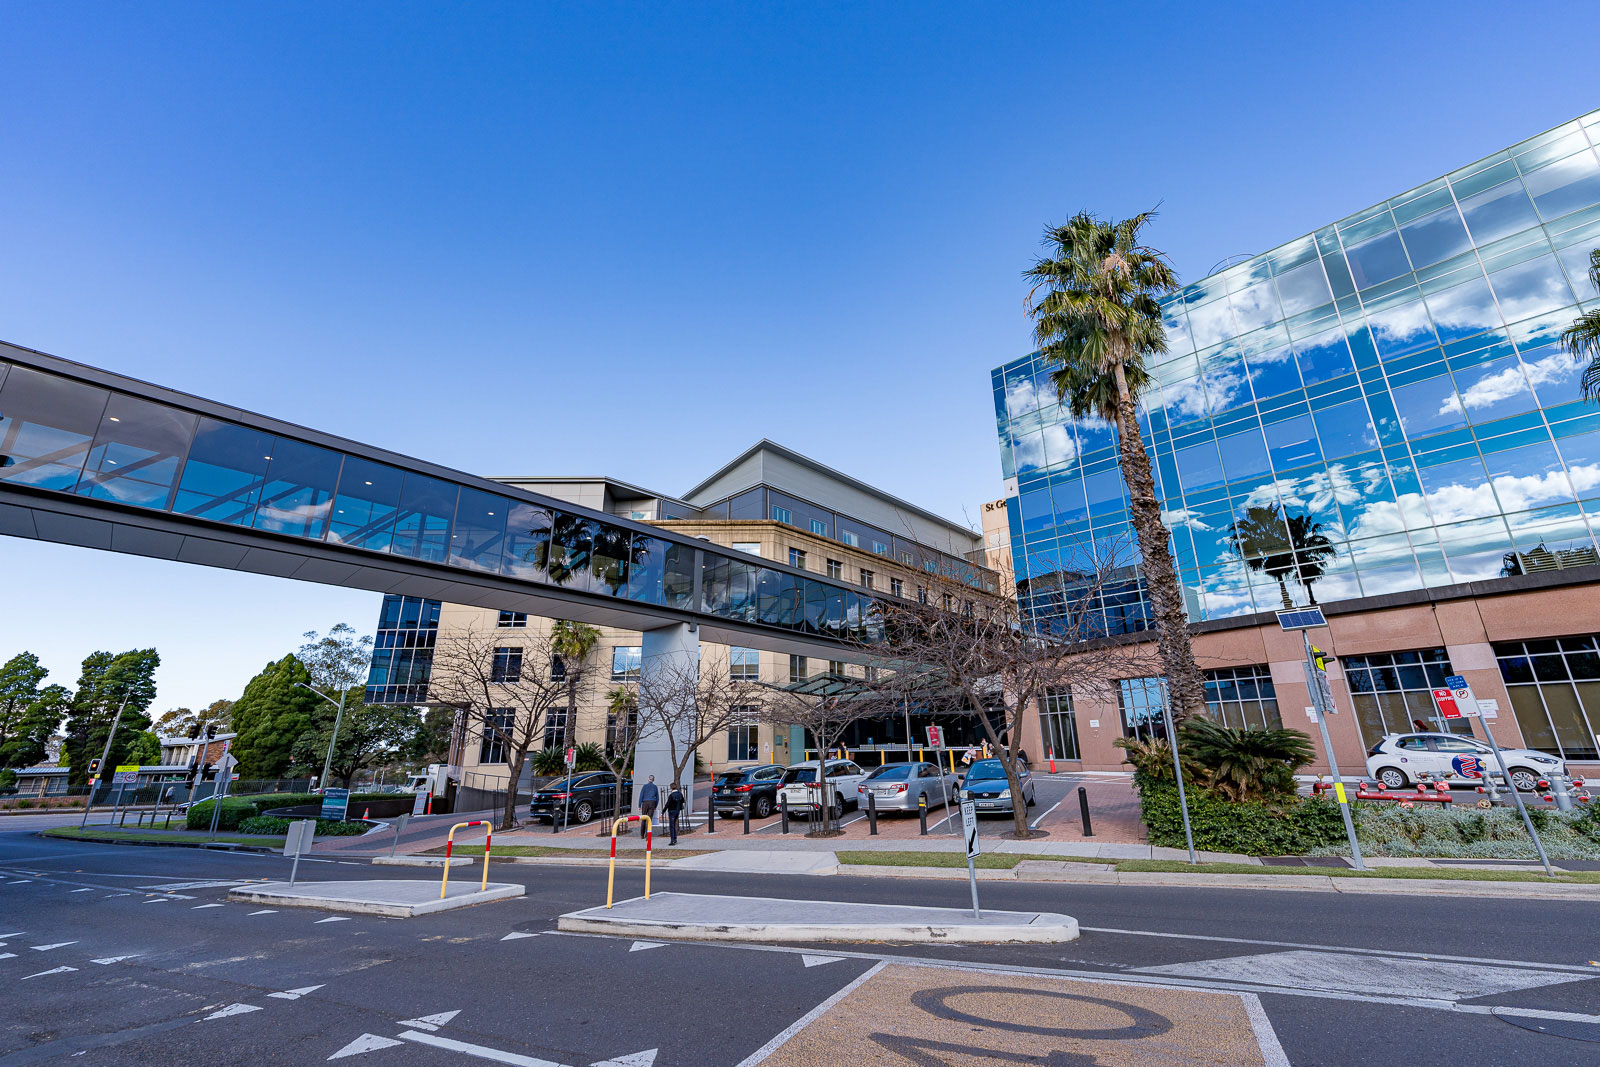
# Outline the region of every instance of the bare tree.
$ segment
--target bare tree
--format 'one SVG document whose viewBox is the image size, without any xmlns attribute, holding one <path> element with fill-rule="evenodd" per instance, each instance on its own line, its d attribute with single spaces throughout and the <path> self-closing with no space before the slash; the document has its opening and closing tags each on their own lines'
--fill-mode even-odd
<svg viewBox="0 0 1600 1067">
<path fill-rule="evenodd" d="M 516 826 L 517 783 L 529 751 L 543 742 L 553 709 L 563 706 L 569 693 L 568 680 L 551 678 L 552 646 L 549 635 L 538 631 L 517 631 L 514 639 L 501 630 L 489 635 L 469 628 L 439 635 L 429 690 L 430 702 L 460 708 L 466 742 L 487 740 L 500 747 L 509 771 L 505 806 L 498 829 L 509 830 Z"/>
<path fill-rule="evenodd" d="M 1100 595 L 1109 587 L 1130 581 L 1132 569 L 1122 565 L 1113 545 L 1075 551 L 1070 572 L 1057 569 L 1057 598 L 1046 629 L 1035 625 L 1014 599 L 986 595 L 944 578 L 931 582 L 927 600 L 880 596 L 872 612 L 877 624 L 858 647 L 862 651 L 898 667 L 879 687 L 882 697 L 904 700 L 917 693 L 937 710 L 972 716 L 1003 765 L 1012 795 L 1015 837 L 1030 837 L 1019 772 L 1023 730 L 1027 717 L 1046 695 L 1110 690 L 1118 677 L 1160 672 L 1160 661 L 1148 644 L 1109 638 Z"/>
<path fill-rule="evenodd" d="M 700 660 L 665 658 L 659 663 L 643 665 L 637 693 L 638 722 L 637 733 L 642 740 L 661 732 L 666 738 L 673 782 L 683 783 L 686 769 L 692 773 L 694 754 L 714 736 L 734 725 L 759 722 L 771 691 L 757 683 L 732 678 L 727 660 L 706 654 Z"/>
<path fill-rule="evenodd" d="M 809 732 L 817 745 L 819 806 L 835 823 L 842 814 L 844 800 L 832 794 L 833 786 L 825 773 L 828 754 L 836 750 L 845 731 L 855 722 L 893 715 L 901 705 L 893 687 L 875 680 L 871 684 L 851 679 L 820 683 L 807 692 L 773 688 L 763 718 L 776 727 L 800 727 Z M 839 832 L 836 825 L 828 834 Z"/>
</svg>

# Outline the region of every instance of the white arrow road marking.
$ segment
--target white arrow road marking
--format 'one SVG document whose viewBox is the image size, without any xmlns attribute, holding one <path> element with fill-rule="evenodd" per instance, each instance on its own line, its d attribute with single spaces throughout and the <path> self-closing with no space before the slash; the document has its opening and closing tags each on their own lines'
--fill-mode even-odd
<svg viewBox="0 0 1600 1067">
<path fill-rule="evenodd" d="M 521 1067 L 564 1067 L 559 1064 L 549 1061 L 415 1031 L 405 1031 L 398 1036 L 402 1039 L 446 1049 L 489 1060 Z"/>
<path fill-rule="evenodd" d="M 634 941 L 630 947 L 629 952 L 633 952 L 651 949 L 659 947 L 664 947 L 664 943 L 658 942 L 638 941 Z"/>
<path fill-rule="evenodd" d="M 144 901 L 145 904 L 167 902 L 169 898 L 159 897 Z"/>
<path fill-rule="evenodd" d="M 85 892 L 94 891 L 94 887 L 87 887 L 69 891 L 69 893 L 78 893 Z"/>
<path fill-rule="evenodd" d="M 107 898 L 118 897 L 133 895 L 131 892 L 112 892 L 114 893 L 109 893 Z"/>
<path fill-rule="evenodd" d="M 90 962 L 101 965 L 108 965 L 120 962 L 128 959 L 137 958 L 138 954 L 123 955 L 93 959 Z"/>
<path fill-rule="evenodd" d="M 60 973 L 75 972 L 77 968 L 69 966 L 62 966 L 50 970 L 39 972 L 26 976 L 19 980 L 26 980 L 37 977 Z"/>
<path fill-rule="evenodd" d="M 345 1046 L 327 1059 L 331 1060 L 400 1045 L 404 1042 L 367 1033 L 362 1035 Z"/>
<path fill-rule="evenodd" d="M 5 952 L 7 953 L 0 953 L 0 959 L 16 958 L 16 953 Z"/>
<path fill-rule="evenodd" d="M 313 924 L 329 923 L 345 921 L 349 921 L 348 917 L 336 916 L 315 921 L 317 922 Z"/>
<path fill-rule="evenodd" d="M 419 1028 L 429 1030 L 435 1030 L 449 1022 L 460 1013 L 460 1009 L 400 1021 L 397 1025 Z"/>
<path fill-rule="evenodd" d="M 659 1049 L 650 1049 L 621 1057 L 593 1063 L 589 1067 L 652 1067 Z"/>
<path fill-rule="evenodd" d="M 281 999 L 294 1000 L 300 997 L 323 987 L 323 984 L 271 993 L 267 996 Z"/>
<path fill-rule="evenodd" d="M 262 1010 L 259 1006 L 241 1003 L 235 1003 L 203 1017 L 202 1021 L 224 1018 Z"/>
<path fill-rule="evenodd" d="M 842 957 L 808 954 L 802 954 L 802 960 L 805 968 L 809 968 L 830 963 L 839 961 Z"/>
<path fill-rule="evenodd" d="M 32 881 L 32 879 L 17 879 L 6 883 L 9 884 L 24 884 L 28 883 Z"/>
<path fill-rule="evenodd" d="M 264 909 L 249 913 L 250 916 L 253 916 L 267 914 L 272 914 L 276 913 L 276 909 Z"/>
<path fill-rule="evenodd" d="M 22 936 L 25 931 L 15 931 L 2 934 L 0 934 L 0 940 L 8 939 Z"/>
<path fill-rule="evenodd" d="M 78 941 L 70 941 L 37 946 L 30 946 L 36 951 L 47 951 L 62 947 L 64 947 L 79 943 Z"/>
<path fill-rule="evenodd" d="M 499 939 L 501 941 L 535 937 L 538 933 L 528 932 L 512 932 Z"/>
<path fill-rule="evenodd" d="M 191 910 L 200 910 L 212 908 L 219 908 L 225 906 L 219 903 L 212 903 L 210 904 L 205 904 L 191 907 Z"/>
</svg>

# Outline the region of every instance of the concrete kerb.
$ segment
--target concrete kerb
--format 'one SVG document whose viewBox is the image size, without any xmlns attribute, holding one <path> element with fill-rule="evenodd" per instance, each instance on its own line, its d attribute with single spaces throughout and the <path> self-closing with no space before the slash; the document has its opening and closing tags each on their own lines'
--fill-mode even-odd
<svg viewBox="0 0 1600 1067">
<path fill-rule="evenodd" d="M 474 857 L 452 857 L 447 860 L 442 856 L 399 855 L 375 857 L 369 861 L 374 865 L 443 868 L 447 863 L 451 867 L 468 866 L 475 862 Z"/>
<path fill-rule="evenodd" d="M 753 942 L 892 942 L 965 944 L 1062 943 L 1079 937 L 1078 921 L 1068 915 L 1044 912 L 985 911 L 979 920 L 963 909 L 669 893 L 658 893 L 649 898 L 637 897 L 618 902 L 611 910 L 601 906 L 561 915 L 557 927 L 562 931 L 648 939 Z"/>
<path fill-rule="evenodd" d="M 438 881 L 394 879 L 309 882 L 291 886 L 286 882 L 263 883 L 235 888 L 228 893 L 229 900 L 280 906 L 318 908 L 326 910 L 405 918 L 445 911 L 525 895 L 526 887 L 513 883 L 490 883 L 486 890 L 470 883 L 452 886 L 447 896 L 440 899 Z"/>
</svg>

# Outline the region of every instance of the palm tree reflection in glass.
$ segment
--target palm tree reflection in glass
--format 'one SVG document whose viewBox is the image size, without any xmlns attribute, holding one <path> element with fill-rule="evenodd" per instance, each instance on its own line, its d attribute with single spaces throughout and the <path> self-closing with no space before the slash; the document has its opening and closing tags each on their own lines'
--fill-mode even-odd
<svg viewBox="0 0 1600 1067">
<path fill-rule="evenodd" d="M 1310 603 L 1317 603 L 1311 586 L 1324 574 L 1326 564 L 1337 552 L 1335 545 L 1322 531 L 1323 523 L 1313 521 L 1307 514 L 1286 515 L 1278 505 L 1249 507 L 1235 523 L 1228 539 L 1231 548 L 1251 569 L 1271 577 L 1279 584 L 1284 609 L 1294 607 L 1286 582 L 1298 572 L 1298 580 L 1305 589 Z"/>
</svg>

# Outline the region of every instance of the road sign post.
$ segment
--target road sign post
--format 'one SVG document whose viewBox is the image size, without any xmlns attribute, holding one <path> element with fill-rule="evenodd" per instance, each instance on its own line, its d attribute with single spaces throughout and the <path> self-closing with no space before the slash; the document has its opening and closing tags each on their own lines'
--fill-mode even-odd
<svg viewBox="0 0 1600 1067">
<path fill-rule="evenodd" d="M 329 788 L 323 790 L 321 807 L 319 818 L 340 821 L 345 821 L 348 815 L 348 809 L 350 790 L 343 788 Z"/>
<path fill-rule="evenodd" d="M 981 919 L 975 872 L 975 858 L 982 853 L 979 841 L 975 806 L 969 791 L 963 790 L 960 802 L 961 821 L 966 847 L 966 855 L 974 918 Z"/>
<path fill-rule="evenodd" d="M 217 761 L 214 780 L 217 784 L 214 788 L 212 799 L 213 803 L 213 812 L 210 830 L 210 836 L 214 839 L 217 829 L 221 810 L 231 782 L 231 772 L 238 762 L 228 750 L 232 740 L 224 742 L 223 754 Z"/>
<path fill-rule="evenodd" d="M 1327 626 L 1320 607 L 1278 612 L 1279 627 L 1286 631 L 1298 629 L 1302 634 L 1305 657 L 1304 669 L 1323 746 L 1334 781 L 1334 791 L 1352 854 L 1353 865 L 1356 870 L 1367 870 L 1353 823 L 1349 799 L 1333 748 L 1327 724 L 1328 716 L 1337 712 L 1326 673 L 1326 657 L 1310 643 L 1308 629 Z"/>
<path fill-rule="evenodd" d="M 314 840 L 316 819 L 299 819 L 291 822 L 285 841 L 283 855 L 294 857 L 291 869 L 290 886 L 294 886 L 297 874 L 298 864 L 302 854 L 311 850 Z"/>
<path fill-rule="evenodd" d="M 1446 679 L 1447 690 L 1446 695 L 1457 710 L 1457 715 L 1478 718 L 1501 770 L 1503 779 L 1530 836 L 1534 843 L 1541 862 L 1547 875 L 1553 877 L 1554 873 L 1539 836 L 1533 824 L 1520 794 L 1510 776 L 1508 765 L 1477 700 L 1464 676 L 1454 674 Z M 1440 690 L 1433 690 L 1436 702 L 1440 699 Z"/>
</svg>

